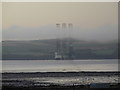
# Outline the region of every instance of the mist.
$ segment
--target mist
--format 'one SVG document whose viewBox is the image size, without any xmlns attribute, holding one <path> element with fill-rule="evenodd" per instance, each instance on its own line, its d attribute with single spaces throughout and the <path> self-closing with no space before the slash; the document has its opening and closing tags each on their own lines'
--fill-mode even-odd
<svg viewBox="0 0 120 90">
<path fill-rule="evenodd" d="M 36 40 L 51 39 L 62 38 L 60 37 L 64 38 L 68 37 L 77 39 L 81 40 L 94 41 L 101 42 L 116 41 L 118 38 L 118 29 L 116 24 L 116 26 L 114 25 L 106 25 L 96 28 L 87 29 L 85 28 L 81 28 L 81 26 L 76 26 L 74 25 L 72 30 L 69 31 L 68 29 L 62 30 L 63 29 L 58 30 L 56 27 L 56 25 L 48 25 L 40 27 L 36 27 L 30 28 L 26 27 L 22 27 L 14 25 L 14 26 L 11 27 L 3 30 L 2 34 L 3 36 L 2 35 L 3 40 Z"/>
</svg>

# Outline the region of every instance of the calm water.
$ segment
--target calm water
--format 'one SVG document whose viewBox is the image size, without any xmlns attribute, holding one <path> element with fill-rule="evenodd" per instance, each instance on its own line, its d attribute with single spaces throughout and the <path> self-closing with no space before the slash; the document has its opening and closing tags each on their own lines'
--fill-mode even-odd
<svg viewBox="0 0 120 90">
<path fill-rule="evenodd" d="M 63 71 L 61 72 L 72 71 L 118 71 L 118 60 L 116 59 L 109 60 L 110 59 L 106 60 L 3 60 L 2 62 L 3 68 L 2 66 L 3 72 L 59 72 Z"/>
</svg>

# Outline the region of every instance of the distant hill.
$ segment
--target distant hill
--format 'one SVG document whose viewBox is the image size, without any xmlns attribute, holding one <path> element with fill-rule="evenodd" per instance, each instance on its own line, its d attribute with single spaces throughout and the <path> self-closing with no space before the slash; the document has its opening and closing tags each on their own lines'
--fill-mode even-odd
<svg viewBox="0 0 120 90">
<path fill-rule="evenodd" d="M 35 59 L 40 60 L 50 60 L 54 59 L 54 54 L 56 50 L 56 39 L 49 39 L 47 40 L 39 40 L 23 41 L 3 41 L 2 44 L 2 55 L 3 60 L 37 60 Z M 73 53 L 74 59 L 117 59 L 118 57 L 118 50 L 117 43 L 115 42 L 104 43 L 92 42 L 85 41 L 79 40 L 71 39 L 73 43 Z"/>
</svg>

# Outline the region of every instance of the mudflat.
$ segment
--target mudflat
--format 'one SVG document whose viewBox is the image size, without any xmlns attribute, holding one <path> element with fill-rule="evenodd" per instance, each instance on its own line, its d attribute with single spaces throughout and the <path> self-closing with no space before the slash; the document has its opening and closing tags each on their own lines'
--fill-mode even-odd
<svg viewBox="0 0 120 90">
<path fill-rule="evenodd" d="M 119 84 L 118 75 L 119 77 L 119 72 L 35 72 L 31 73 L 28 72 L 24 73 L 2 73 L 2 83 L 3 87 L 2 90 L 20 90 L 55 90 L 65 90 L 63 89 L 72 90 L 74 89 L 77 90 L 82 88 L 87 89 L 94 88 L 94 85 L 98 90 L 100 87 L 100 85 L 106 85 L 106 89 L 113 89 L 113 90 L 118 88 L 119 87 L 118 82 Z M 105 88 L 105 86 L 101 86 L 101 88 Z"/>
</svg>

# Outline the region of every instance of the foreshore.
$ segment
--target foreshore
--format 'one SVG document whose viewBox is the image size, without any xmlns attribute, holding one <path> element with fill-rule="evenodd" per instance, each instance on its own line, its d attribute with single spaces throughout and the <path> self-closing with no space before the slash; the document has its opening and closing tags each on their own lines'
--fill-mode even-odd
<svg viewBox="0 0 120 90">
<path fill-rule="evenodd" d="M 79 90 L 81 89 L 86 90 L 94 88 L 101 89 L 99 88 L 114 90 L 116 89 L 117 90 L 118 86 L 119 80 L 118 81 L 119 72 L 27 72 L 25 73 L 2 73 L 2 83 L 3 87 L 2 90 L 35 90 Z"/>
</svg>

